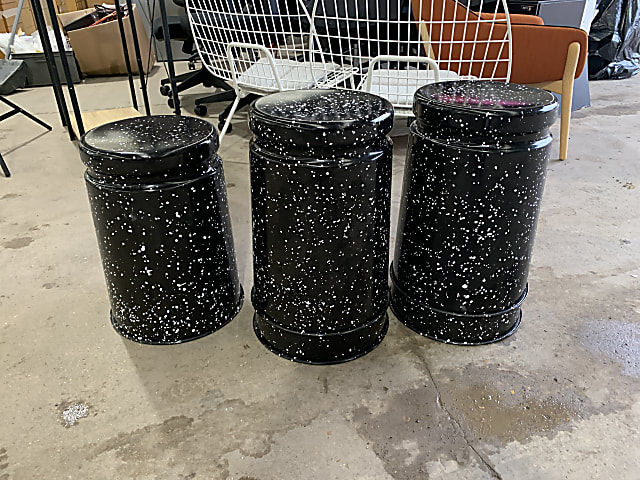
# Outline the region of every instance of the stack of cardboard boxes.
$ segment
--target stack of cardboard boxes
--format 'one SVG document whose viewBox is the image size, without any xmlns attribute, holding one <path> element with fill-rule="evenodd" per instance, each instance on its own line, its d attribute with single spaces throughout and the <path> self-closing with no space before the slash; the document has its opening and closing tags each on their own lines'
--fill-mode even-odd
<svg viewBox="0 0 640 480">
<path fill-rule="evenodd" d="M 118 24 L 115 20 L 97 25 L 67 32 L 69 41 L 82 72 L 86 75 L 109 75 L 126 74 L 126 69 Z M 95 9 L 86 7 L 88 2 L 91 6 L 96 2 L 89 0 L 53 0 L 55 4 L 59 22 L 62 28 Z M 133 15 L 136 26 L 142 56 L 143 70 L 146 73 L 152 68 L 156 60 L 144 23 L 138 10 L 134 4 Z M 18 9 L 19 0 L 0 0 L 0 33 L 10 32 Z M 25 34 L 31 34 L 37 30 L 31 6 L 31 0 L 25 0 L 20 17 L 19 26 Z M 127 18 L 123 25 L 128 45 L 129 57 L 133 73 L 139 73 L 133 46 L 133 37 L 129 20 Z M 33 0 L 40 1 L 46 18 L 49 18 L 45 0 Z M 1 50 L 0 58 L 4 58 Z"/>
<path fill-rule="evenodd" d="M 12 27 L 18 10 L 19 0 L 0 0 L 0 33 L 5 33 L 10 32 Z M 37 30 L 30 0 L 25 0 L 18 25 L 21 30 L 27 34 L 31 34 Z M 66 13 L 84 9 L 88 7 L 88 0 L 54 0 L 57 13 Z M 43 11 L 46 11 L 46 2 L 42 1 Z"/>
<path fill-rule="evenodd" d="M 10 33 L 18 12 L 19 0 L 0 0 L 0 33 Z M 22 32 L 29 35 L 36 31 L 37 29 L 31 5 L 31 0 L 25 0 L 20 15 L 18 25 L 18 32 Z M 87 8 L 88 4 L 88 0 L 54 0 L 57 13 L 65 13 Z M 40 1 L 44 11 L 46 11 L 46 2 L 43 0 L 36 0 Z M 0 59 L 4 58 L 4 54 L 0 50 Z"/>
<path fill-rule="evenodd" d="M 0 33 L 6 33 L 11 31 L 18 10 L 19 0 L 0 0 Z M 26 0 L 23 6 L 18 25 L 19 29 L 20 29 L 27 34 L 30 34 L 37 30 L 34 18 L 29 0 Z"/>
</svg>

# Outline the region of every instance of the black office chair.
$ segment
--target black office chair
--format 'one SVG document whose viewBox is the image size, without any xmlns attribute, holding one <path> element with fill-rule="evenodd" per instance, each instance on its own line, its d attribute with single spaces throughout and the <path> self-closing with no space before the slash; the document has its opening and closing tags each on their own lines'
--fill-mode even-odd
<svg viewBox="0 0 640 480">
<path fill-rule="evenodd" d="M 178 93 L 201 84 L 207 87 L 215 87 L 224 91 L 197 98 L 195 102 L 194 114 L 204 116 L 208 113 L 206 104 L 227 101 L 233 101 L 235 97 L 235 91 L 227 82 L 213 75 L 204 66 L 196 70 L 195 62 L 199 60 L 199 56 L 196 50 L 186 12 L 185 0 L 173 0 L 175 4 L 185 9 L 185 15 L 168 16 L 169 35 L 171 39 L 183 42 L 182 51 L 190 55 L 189 67 L 192 71 L 176 76 L 177 88 Z M 160 94 L 169 97 L 168 104 L 172 109 L 174 107 L 169 78 L 165 78 L 161 80 Z M 164 34 L 160 19 L 154 21 L 153 33 L 155 38 L 160 41 L 164 41 Z"/>
</svg>

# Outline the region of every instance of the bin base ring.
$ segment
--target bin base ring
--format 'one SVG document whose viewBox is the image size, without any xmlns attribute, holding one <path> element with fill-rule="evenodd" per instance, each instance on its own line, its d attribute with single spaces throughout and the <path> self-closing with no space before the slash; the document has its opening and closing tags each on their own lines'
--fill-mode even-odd
<svg viewBox="0 0 640 480">
<path fill-rule="evenodd" d="M 200 339 L 217 331 L 232 321 L 238 314 L 243 306 L 244 298 L 244 292 L 241 286 L 240 288 L 240 296 L 235 308 L 228 318 L 223 323 L 219 324 L 214 328 L 206 331 L 197 335 L 188 337 L 174 341 L 160 341 L 144 340 L 133 336 L 128 333 L 117 324 L 111 309 L 109 314 L 112 327 L 119 335 L 126 339 L 140 344 L 153 345 L 176 345 Z"/>
<path fill-rule="evenodd" d="M 319 365 L 326 365 L 344 363 L 358 358 L 372 351 L 381 343 L 387 332 L 389 325 L 388 316 L 385 308 L 384 312 L 366 324 L 351 330 L 326 334 L 303 333 L 288 329 L 276 323 L 265 315 L 255 312 L 253 319 L 254 332 L 262 344 L 273 353 L 283 358 L 300 363 Z"/>
<path fill-rule="evenodd" d="M 391 267 L 391 298 L 390 309 L 400 322 L 418 334 L 443 343 L 468 346 L 489 344 L 500 341 L 510 336 L 519 328 L 522 318 L 521 305 L 528 294 L 528 286 L 516 303 L 501 312 L 488 312 L 484 314 L 466 314 L 458 312 L 449 312 L 437 309 L 410 297 L 400 286 Z"/>
</svg>

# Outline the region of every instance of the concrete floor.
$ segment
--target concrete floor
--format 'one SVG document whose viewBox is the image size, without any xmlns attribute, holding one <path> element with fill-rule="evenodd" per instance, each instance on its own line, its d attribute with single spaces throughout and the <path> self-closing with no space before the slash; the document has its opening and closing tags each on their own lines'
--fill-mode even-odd
<svg viewBox="0 0 640 480">
<path fill-rule="evenodd" d="M 640 479 L 640 161 L 640 76 L 629 80 L 592 82 L 592 108 L 574 113 L 568 162 L 550 162 L 522 326 L 512 337 L 500 343 L 479 347 L 447 346 L 416 335 L 391 316 L 391 328 L 384 342 L 371 354 L 345 365 L 319 367 L 290 363 L 270 353 L 257 341 L 251 327 L 252 308 L 248 300 L 235 320 L 215 334 L 187 344 L 165 347 L 139 345 L 118 337 L 108 322 L 109 307 L 77 149 L 61 128 L 50 88 L 37 88 L 10 97 L 55 126 L 49 134 L 20 116 L 1 123 L 0 147 L 14 174 L 11 179 L 0 178 L 0 363 L 3 377 L 0 398 L 0 479 L 227 479 L 231 480 L 330 479 Z M 238 260 L 245 292 L 252 283 L 247 147 L 250 138 L 242 113 L 222 147 Z M 94 79 L 77 87 L 84 110 L 128 106 L 128 89 L 123 79 Z M 394 162 L 393 229 L 397 212 L 406 138 L 397 138 Z M 151 79 L 153 113 L 170 113 L 157 88 L 162 73 L 158 68 Z"/>
</svg>

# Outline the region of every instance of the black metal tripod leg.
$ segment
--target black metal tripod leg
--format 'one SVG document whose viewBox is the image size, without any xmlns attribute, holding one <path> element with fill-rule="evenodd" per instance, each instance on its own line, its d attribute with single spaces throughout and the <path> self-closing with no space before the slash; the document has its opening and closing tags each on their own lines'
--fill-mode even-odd
<svg viewBox="0 0 640 480">
<path fill-rule="evenodd" d="M 71 140 L 75 140 L 75 135 L 70 125 L 70 120 L 65 97 L 61 85 L 60 79 L 48 35 L 42 35 L 42 44 L 47 66 L 52 84 L 56 101 L 63 126 L 67 128 Z M 44 15 L 39 0 L 31 0 L 32 8 L 38 31 L 43 32 L 47 31 Z"/>
<path fill-rule="evenodd" d="M 132 2 L 131 0 L 126 0 L 127 9 L 132 33 L 132 37 L 134 45 L 134 49 L 136 56 L 136 60 L 137 62 L 143 100 L 145 107 L 145 112 L 147 116 L 151 115 L 146 82 L 139 43 L 136 24 L 134 14 Z"/>
<path fill-rule="evenodd" d="M 33 121 L 37 123 L 50 131 L 52 127 L 46 123 L 9 100 L 1 96 L 0 97 L 0 101 L 4 103 L 14 109 L 16 113 L 19 113 L 24 115 Z"/>
<path fill-rule="evenodd" d="M 0 167 L 2 170 L 4 174 L 7 178 L 11 176 L 11 174 L 6 163 L 3 158 L 1 154 L 0 155 Z"/>
<path fill-rule="evenodd" d="M 128 47 L 124 28 L 123 19 L 123 14 L 119 4 L 116 8 L 116 13 L 120 35 L 126 70 L 127 70 L 127 74 L 131 98 L 134 109 L 138 110 L 137 98 L 134 83 L 131 67 L 129 56 Z"/>
<path fill-rule="evenodd" d="M 67 83 L 67 87 L 75 117 L 79 135 L 85 135 L 84 127 L 82 117 L 69 67 L 62 37 L 58 24 L 57 16 L 53 0 L 46 0 L 47 7 L 49 12 L 50 19 L 54 34 L 61 62 Z M 47 37 L 46 35 L 42 35 L 41 38 Z"/>
<path fill-rule="evenodd" d="M 180 114 L 180 104 L 175 77 L 175 72 L 168 24 L 165 0 L 159 0 L 160 9 L 166 55 L 166 60 L 174 104 L 174 113 L 179 116 Z"/>
</svg>

